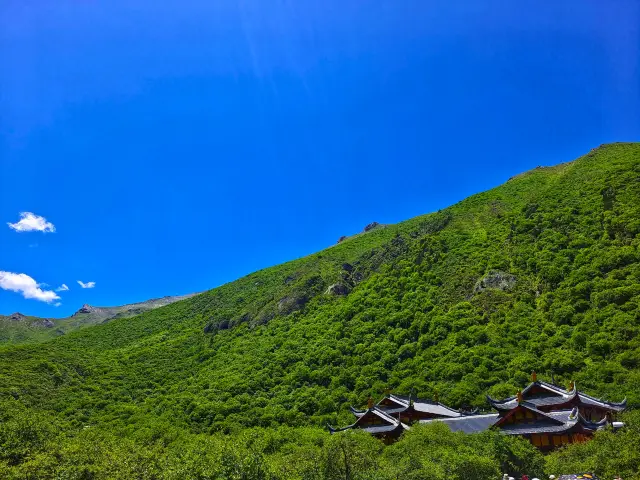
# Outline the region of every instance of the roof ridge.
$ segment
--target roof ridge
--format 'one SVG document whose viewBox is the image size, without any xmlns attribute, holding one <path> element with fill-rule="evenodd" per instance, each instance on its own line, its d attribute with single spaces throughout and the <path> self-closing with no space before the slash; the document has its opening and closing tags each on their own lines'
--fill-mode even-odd
<svg viewBox="0 0 640 480">
<path fill-rule="evenodd" d="M 548 413 L 552 413 L 550 412 L 544 412 L 540 410 L 533 404 L 529 402 L 525 401 L 521 402 L 520 402 L 519 406 L 521 406 L 532 411 L 545 417 L 555 422 L 564 423 L 565 423 L 555 418 Z"/>
<path fill-rule="evenodd" d="M 391 422 L 395 424 L 400 423 L 400 421 L 399 420 L 394 418 L 390 415 L 383 411 L 375 405 L 371 410 L 375 413 L 384 418 L 387 419 L 391 420 Z"/>
<path fill-rule="evenodd" d="M 538 385 L 543 387 L 556 393 L 558 393 L 564 395 L 568 393 L 570 393 L 569 392 L 561 387 L 542 381 L 534 381 L 536 382 L 531 382 L 522 392 L 523 394 L 532 388 L 533 386 Z"/>
<path fill-rule="evenodd" d="M 559 391 L 568 392 L 567 390 L 560 386 L 544 381 L 543 382 L 542 380 L 537 382 L 540 383 L 540 384 L 550 388 L 555 389 Z"/>
<path fill-rule="evenodd" d="M 508 403 L 516 399 L 518 397 L 514 396 L 508 397 L 502 400 L 495 399 L 489 395 L 487 393 L 486 398 L 490 404 L 494 404 L 492 403 L 501 404 Z"/>
<path fill-rule="evenodd" d="M 626 397 L 620 402 L 615 402 L 592 396 L 583 392 L 579 391 L 578 390 L 578 395 L 589 399 L 592 400 L 606 404 L 618 406 L 622 406 L 626 404 Z"/>
<path fill-rule="evenodd" d="M 409 401 L 404 399 L 401 397 L 397 395 L 393 394 L 389 394 L 388 397 L 385 397 L 401 403 L 406 404 L 406 406 L 409 406 Z"/>
</svg>

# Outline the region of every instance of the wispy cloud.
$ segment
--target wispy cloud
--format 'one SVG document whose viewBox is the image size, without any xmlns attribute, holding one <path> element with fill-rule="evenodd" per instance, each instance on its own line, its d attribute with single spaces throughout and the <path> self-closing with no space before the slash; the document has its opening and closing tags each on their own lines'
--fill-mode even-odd
<svg viewBox="0 0 640 480">
<path fill-rule="evenodd" d="M 80 288 L 87 289 L 94 288 L 96 284 L 97 283 L 92 281 L 85 283 L 79 280 L 76 282 L 82 287 Z"/>
<path fill-rule="evenodd" d="M 0 287 L 2 289 L 19 293 L 26 299 L 33 299 L 48 303 L 51 303 L 56 300 L 61 299 L 55 292 L 41 289 L 42 284 L 38 284 L 34 279 L 27 275 L 22 273 L 15 273 L 3 271 L 0 271 Z"/>
<path fill-rule="evenodd" d="M 52 223 L 47 221 L 44 217 L 36 215 L 30 212 L 22 212 L 20 215 L 20 220 L 15 223 L 8 223 L 8 226 L 12 229 L 18 232 L 28 232 L 32 231 L 49 232 L 55 232 L 55 227 Z"/>
<path fill-rule="evenodd" d="M 58 292 L 68 291 L 69 289 L 69 287 L 65 284 L 63 284 L 55 290 Z"/>
</svg>

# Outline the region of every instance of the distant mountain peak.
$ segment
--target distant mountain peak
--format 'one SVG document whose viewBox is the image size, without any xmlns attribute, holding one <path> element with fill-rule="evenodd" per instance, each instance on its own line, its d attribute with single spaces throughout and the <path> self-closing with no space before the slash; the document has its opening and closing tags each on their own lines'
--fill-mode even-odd
<svg viewBox="0 0 640 480">
<path fill-rule="evenodd" d="M 88 304 L 84 304 L 74 315 L 85 313 L 94 313 L 99 311 L 99 309 Z"/>
</svg>

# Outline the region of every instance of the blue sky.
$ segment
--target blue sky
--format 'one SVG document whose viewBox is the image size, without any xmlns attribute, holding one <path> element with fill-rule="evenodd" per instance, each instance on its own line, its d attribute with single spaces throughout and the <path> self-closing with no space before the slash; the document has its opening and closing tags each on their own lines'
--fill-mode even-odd
<svg viewBox="0 0 640 480">
<path fill-rule="evenodd" d="M 391 223 L 445 207 L 473 193 L 496 186 L 519 172 L 572 159 L 605 142 L 639 140 L 640 124 L 640 4 L 636 1 L 480 1 L 220 0 L 108 0 L 3 0 L 0 4 L 0 273 L 0 312 L 66 317 L 84 304 L 113 305 L 209 289 L 250 272 L 323 249 L 372 221 Z M 36 217 L 19 224 L 20 212 L 30 212 L 51 223 L 56 232 L 16 231 L 39 223 Z M 94 288 L 82 288 L 78 282 L 95 282 Z M 53 292 L 64 283 L 69 291 Z"/>
</svg>

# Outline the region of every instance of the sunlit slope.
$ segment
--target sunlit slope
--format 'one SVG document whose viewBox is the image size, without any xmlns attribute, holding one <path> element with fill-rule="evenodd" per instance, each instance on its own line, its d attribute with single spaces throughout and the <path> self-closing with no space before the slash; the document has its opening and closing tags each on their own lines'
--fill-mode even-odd
<svg viewBox="0 0 640 480">
<path fill-rule="evenodd" d="M 515 393 L 534 369 L 545 379 L 553 374 L 558 383 L 575 379 L 583 390 L 616 399 L 627 395 L 632 406 L 640 404 L 640 251 L 640 144 L 614 144 L 601 147 L 572 162 L 522 173 L 498 188 L 473 196 L 444 210 L 360 234 L 314 255 L 260 271 L 200 295 L 132 318 L 91 327 L 36 346 L 3 347 L 0 351 L 0 395 L 19 399 L 34 408 L 51 410 L 79 426 L 99 424 L 126 429 L 151 429 L 159 422 L 194 431 L 231 430 L 253 425 L 300 424 L 348 421 L 348 404 L 362 405 L 369 394 L 379 394 L 387 387 L 428 397 L 438 394 L 440 400 L 453 406 L 485 406 L 485 392 L 497 396 Z"/>
<path fill-rule="evenodd" d="M 127 305 L 111 307 L 94 307 L 86 304 L 70 317 L 64 318 L 44 318 L 25 316 L 18 312 L 8 315 L 0 315 L 0 344 L 7 343 L 13 344 L 42 342 L 68 333 L 79 329 L 106 322 L 119 318 L 127 318 L 138 315 L 146 311 L 170 304 L 191 297 L 196 294 L 189 294 L 180 296 L 167 296 Z"/>
</svg>

